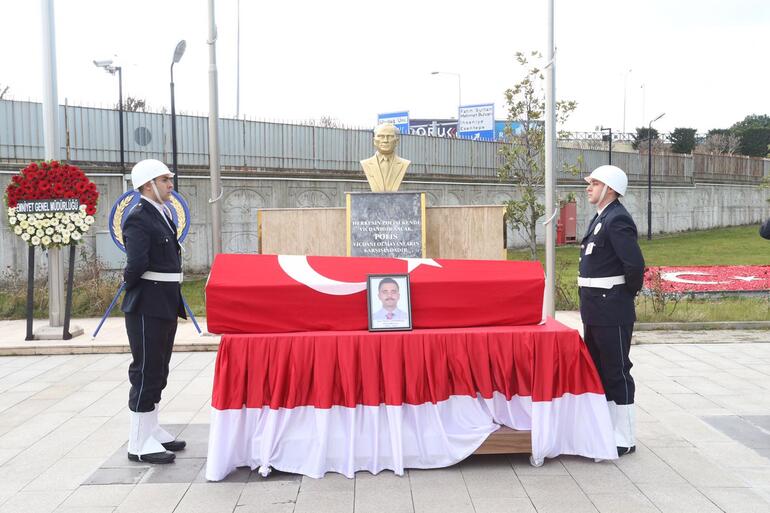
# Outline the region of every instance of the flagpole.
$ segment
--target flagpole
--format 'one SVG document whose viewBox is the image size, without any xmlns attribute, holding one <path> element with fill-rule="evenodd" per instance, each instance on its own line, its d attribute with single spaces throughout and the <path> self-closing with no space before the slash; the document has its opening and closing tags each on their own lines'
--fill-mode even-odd
<svg viewBox="0 0 770 513">
<path fill-rule="evenodd" d="M 554 45 L 554 0 L 548 0 L 547 63 L 545 71 L 546 83 L 545 108 L 546 112 L 545 123 L 545 214 L 547 218 L 545 226 L 545 254 L 546 282 L 544 302 L 544 311 L 545 315 L 554 317 L 555 312 L 555 230 L 557 209 L 555 205 L 556 191 L 556 184 L 554 168 L 554 160 L 556 148 L 555 107 L 555 76 Z"/>
<path fill-rule="evenodd" d="M 208 12 L 209 22 L 207 43 L 209 47 L 209 118 L 208 122 L 210 179 L 211 183 L 211 195 L 209 202 L 211 209 L 212 253 L 212 264 L 214 257 L 222 251 L 220 208 L 219 201 L 222 197 L 219 160 L 218 135 L 218 80 L 216 60 L 216 47 L 217 31 L 215 21 L 215 7 L 214 0 L 208 0 Z"/>
<path fill-rule="evenodd" d="M 43 75 L 43 129 L 45 160 L 58 160 L 60 148 L 59 141 L 59 127 L 57 81 L 55 26 L 53 0 L 41 0 L 42 25 Z M 63 259 L 59 248 L 49 248 L 48 253 L 49 322 L 51 328 L 64 326 L 64 274 Z"/>
</svg>

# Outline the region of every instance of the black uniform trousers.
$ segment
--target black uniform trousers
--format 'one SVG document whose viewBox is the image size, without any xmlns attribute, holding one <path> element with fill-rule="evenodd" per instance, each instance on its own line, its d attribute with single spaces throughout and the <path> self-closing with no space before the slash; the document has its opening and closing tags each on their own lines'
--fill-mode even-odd
<svg viewBox="0 0 770 513">
<path fill-rule="evenodd" d="M 635 384 L 630 372 L 632 364 L 629 358 L 630 345 L 633 328 L 633 324 L 610 326 L 584 325 L 584 340 L 594 362 L 604 387 L 607 400 L 612 401 L 619 405 L 634 404 Z"/>
<path fill-rule="evenodd" d="M 155 404 L 160 402 L 162 390 L 166 387 L 169 371 L 169 366 L 177 325 L 177 319 L 168 320 L 141 314 L 125 312 L 125 319 L 126 328 L 133 359 L 129 367 L 129 379 L 131 386 L 129 396 L 129 410 L 136 412 L 149 412 L 154 410 Z"/>
</svg>

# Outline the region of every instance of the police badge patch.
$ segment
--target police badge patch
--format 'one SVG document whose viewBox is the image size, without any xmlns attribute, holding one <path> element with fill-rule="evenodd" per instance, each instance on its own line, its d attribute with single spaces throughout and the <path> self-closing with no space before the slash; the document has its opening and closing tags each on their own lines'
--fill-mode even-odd
<svg viewBox="0 0 770 513">
<path fill-rule="evenodd" d="M 112 239 L 119 249 L 125 253 L 125 247 L 123 241 L 122 227 L 128 215 L 139 203 L 142 195 L 136 190 L 130 190 L 120 196 L 111 209 L 108 221 L 109 228 Z M 185 199 L 177 191 L 172 191 L 170 200 L 165 203 L 171 211 L 172 219 L 177 228 L 177 239 L 181 244 L 188 234 L 190 226 L 190 212 L 189 207 Z"/>
</svg>

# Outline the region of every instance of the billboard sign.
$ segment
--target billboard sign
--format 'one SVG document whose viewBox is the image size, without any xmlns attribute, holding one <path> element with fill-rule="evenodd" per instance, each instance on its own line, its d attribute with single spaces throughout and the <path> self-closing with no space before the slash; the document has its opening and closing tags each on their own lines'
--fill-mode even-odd
<svg viewBox="0 0 770 513">
<path fill-rule="evenodd" d="M 458 137 L 467 139 L 480 140 L 486 140 L 490 141 L 494 140 L 495 134 L 494 104 L 482 104 L 480 105 L 460 106 L 459 111 L 458 127 L 457 129 Z"/>
<path fill-rule="evenodd" d="M 457 120 L 453 119 L 412 119 L 409 123 L 409 135 L 416 135 L 429 136 L 447 138 L 453 138 L 457 137 Z"/>
<path fill-rule="evenodd" d="M 495 140 L 500 141 L 505 141 L 506 137 L 505 130 L 506 126 L 510 126 L 511 128 L 512 135 L 516 135 L 522 132 L 523 127 L 521 122 L 513 121 L 501 121 L 497 120 L 499 121 L 495 121 Z"/>
<path fill-rule="evenodd" d="M 401 134 L 409 134 L 409 115 L 408 110 L 404 112 L 401 112 L 378 114 L 377 125 L 388 123 L 395 125 Z"/>
</svg>

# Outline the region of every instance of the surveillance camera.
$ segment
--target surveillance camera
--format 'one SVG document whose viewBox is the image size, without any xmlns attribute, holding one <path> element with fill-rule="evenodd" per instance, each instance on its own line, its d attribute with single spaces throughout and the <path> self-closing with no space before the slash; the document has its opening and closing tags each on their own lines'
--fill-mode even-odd
<svg viewBox="0 0 770 513">
<path fill-rule="evenodd" d="M 93 62 L 95 66 L 100 67 L 105 67 L 111 65 L 113 61 L 111 60 L 94 60 Z"/>
</svg>

